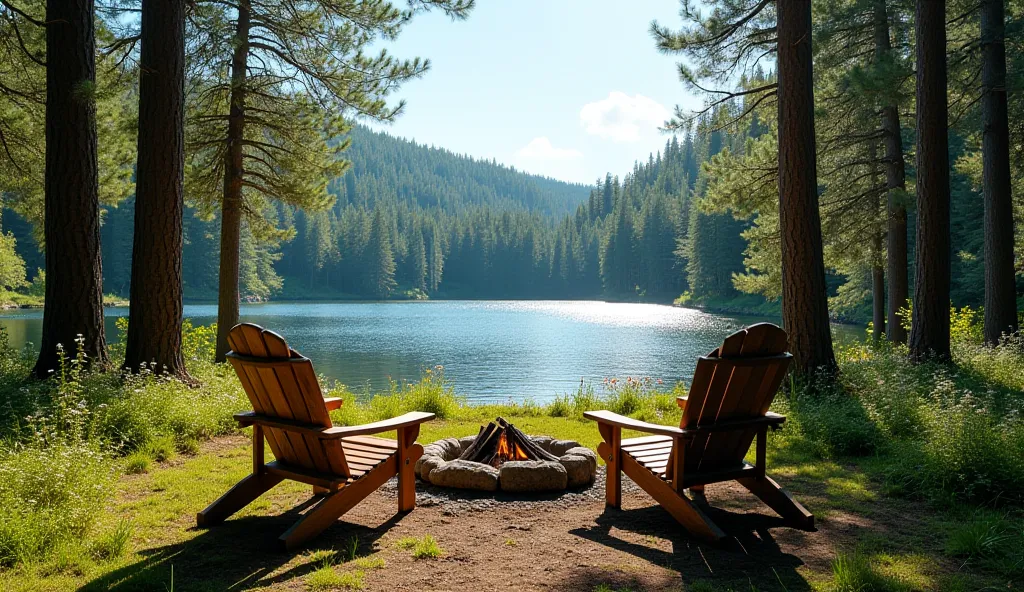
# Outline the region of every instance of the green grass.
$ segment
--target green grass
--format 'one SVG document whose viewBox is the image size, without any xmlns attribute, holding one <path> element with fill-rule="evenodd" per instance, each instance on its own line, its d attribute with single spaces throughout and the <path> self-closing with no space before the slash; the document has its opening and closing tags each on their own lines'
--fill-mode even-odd
<svg viewBox="0 0 1024 592">
<path fill-rule="evenodd" d="M 364 572 L 360 571 L 338 573 L 333 567 L 324 567 L 315 571 L 308 576 L 306 580 L 307 589 L 313 592 L 322 592 L 334 590 L 361 590 L 365 588 L 364 576 Z"/>
<path fill-rule="evenodd" d="M 386 568 L 386 560 L 381 557 L 369 556 L 371 557 L 362 557 L 355 559 L 352 563 L 353 567 L 363 571 L 382 569 Z"/>
<path fill-rule="evenodd" d="M 412 551 L 412 556 L 416 559 L 432 559 L 439 558 L 444 556 L 444 552 L 432 535 L 427 534 L 422 537 L 404 537 L 395 542 L 395 546 L 400 549 Z"/>
</svg>

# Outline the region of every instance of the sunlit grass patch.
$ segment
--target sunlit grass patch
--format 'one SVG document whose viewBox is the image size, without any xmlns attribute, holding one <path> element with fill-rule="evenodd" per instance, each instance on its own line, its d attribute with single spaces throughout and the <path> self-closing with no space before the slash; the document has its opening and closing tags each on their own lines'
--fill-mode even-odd
<svg viewBox="0 0 1024 592">
<path fill-rule="evenodd" d="M 832 579 L 829 589 L 833 592 L 910 592 L 914 589 L 909 582 L 902 579 L 900 575 L 892 573 L 882 565 L 882 562 L 858 552 L 839 552 L 832 563 Z"/>
<path fill-rule="evenodd" d="M 135 451 L 124 458 L 124 472 L 127 474 L 138 474 L 148 472 L 152 460 L 148 453 L 143 451 Z"/>
<path fill-rule="evenodd" d="M 311 592 L 325 592 L 333 590 L 361 590 L 365 588 L 364 575 L 363 571 L 347 572 L 338 573 L 333 567 L 327 566 L 316 570 L 306 577 L 306 587 Z"/>
<path fill-rule="evenodd" d="M 103 533 L 91 543 L 90 549 L 92 556 L 103 561 L 122 557 L 128 552 L 135 527 L 131 521 L 121 518 L 113 528 Z"/>
<path fill-rule="evenodd" d="M 415 559 L 432 559 L 442 557 L 445 553 L 431 534 L 426 534 L 419 538 L 410 536 L 398 539 L 395 543 L 396 547 L 403 550 L 411 550 L 412 554 Z"/>
<path fill-rule="evenodd" d="M 376 556 L 368 556 L 366 557 L 360 557 L 352 561 L 352 566 L 358 569 L 363 570 L 384 569 L 386 566 L 386 561 L 384 558 Z"/>
</svg>

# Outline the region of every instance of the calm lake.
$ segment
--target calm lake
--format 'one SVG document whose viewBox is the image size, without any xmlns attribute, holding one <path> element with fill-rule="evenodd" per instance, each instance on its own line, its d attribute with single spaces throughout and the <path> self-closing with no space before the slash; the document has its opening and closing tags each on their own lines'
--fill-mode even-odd
<svg viewBox="0 0 1024 592">
<path fill-rule="evenodd" d="M 742 326 L 766 319 L 720 315 L 662 305 L 576 301 L 416 301 L 402 302 L 292 303 L 243 304 L 241 310 L 242 320 L 256 323 L 281 333 L 293 347 L 313 360 L 317 372 L 348 385 L 355 391 L 386 389 L 389 380 L 416 381 L 425 368 L 441 365 L 458 393 L 475 403 L 527 399 L 543 402 L 576 389 L 582 379 L 599 388 L 604 377 L 648 376 L 668 384 L 690 379 L 698 356 L 712 351 L 726 335 Z M 0 325 L 8 331 L 12 345 L 19 347 L 40 341 L 42 310 L 16 310 L 0 314 Z M 216 322 L 216 305 L 185 305 L 184 315 L 198 325 Z M 117 341 L 114 318 L 128 315 L 127 308 L 107 309 L 107 341 Z M 834 331 L 847 337 L 860 333 L 855 327 L 836 326 Z"/>
</svg>

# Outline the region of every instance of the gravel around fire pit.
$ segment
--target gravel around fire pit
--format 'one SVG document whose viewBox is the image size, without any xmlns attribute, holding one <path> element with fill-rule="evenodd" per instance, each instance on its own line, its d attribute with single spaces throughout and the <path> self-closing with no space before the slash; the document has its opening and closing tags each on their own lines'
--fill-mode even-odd
<svg viewBox="0 0 1024 592">
<path fill-rule="evenodd" d="M 593 483 L 597 467 L 597 457 L 594 452 L 574 441 L 556 439 L 546 436 L 528 436 L 531 441 L 558 460 L 506 461 L 497 468 L 480 462 L 460 460 L 459 456 L 477 441 L 477 436 L 469 436 L 458 439 L 450 438 L 442 439 L 425 446 L 423 455 L 416 464 L 415 472 L 423 482 L 440 487 L 490 492 L 501 491 L 520 493 L 531 492 L 551 492 L 585 487 Z"/>
</svg>

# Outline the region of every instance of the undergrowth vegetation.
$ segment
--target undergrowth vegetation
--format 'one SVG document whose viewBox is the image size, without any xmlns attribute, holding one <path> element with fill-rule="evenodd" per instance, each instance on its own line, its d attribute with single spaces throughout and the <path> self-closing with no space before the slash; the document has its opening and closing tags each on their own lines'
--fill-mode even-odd
<svg viewBox="0 0 1024 592">
<path fill-rule="evenodd" d="M 854 464 L 887 494 L 921 500 L 950 519 L 944 556 L 1014 581 L 1024 576 L 1024 522 L 1020 519 L 1024 498 L 1024 340 L 1009 339 L 996 349 L 982 346 L 976 312 L 954 310 L 954 363 L 911 363 L 905 347 L 867 341 L 837 345 L 838 380 L 787 381 L 772 408 L 789 416 L 786 428 L 770 436 L 769 447 L 775 453 L 794 452 L 794 458 Z M 133 524 L 106 515 L 117 475 L 141 473 L 178 456 L 197 453 L 201 441 L 236 430 L 231 415 L 250 406 L 230 366 L 212 364 L 215 328 L 185 325 L 184 348 L 190 374 L 202 386 L 192 387 L 149 370 L 135 375 L 86 372 L 81 354 L 67 360 L 59 375 L 46 382 L 29 380 L 32 352 L 14 350 L 0 331 L 0 508 L 0 568 L 48 561 L 64 564 L 69 556 L 107 562 L 131 551 Z M 346 403 L 331 415 L 337 425 L 365 424 L 415 410 L 430 411 L 449 423 L 484 422 L 500 416 L 552 425 L 554 435 L 569 437 L 594 428 L 582 418 L 587 410 L 607 409 L 653 423 L 676 424 L 682 415 L 676 399 L 687 394 L 683 385 L 666 385 L 648 378 L 610 378 L 595 386 L 586 383 L 545 403 L 524 401 L 475 406 L 460 397 L 441 366 L 426 369 L 418 382 L 392 384 L 385 392 L 356 394 L 342 384 L 324 382 L 325 395 L 343 397 Z M 886 557 L 845 549 L 836 557 L 831 583 L 833 590 L 910 589 L 896 572 L 879 571 Z M 442 554 L 433 539 L 419 542 L 423 558 Z M 337 576 L 324 568 L 321 585 Z M 123 352 L 112 345 L 115 361 Z"/>
</svg>

